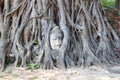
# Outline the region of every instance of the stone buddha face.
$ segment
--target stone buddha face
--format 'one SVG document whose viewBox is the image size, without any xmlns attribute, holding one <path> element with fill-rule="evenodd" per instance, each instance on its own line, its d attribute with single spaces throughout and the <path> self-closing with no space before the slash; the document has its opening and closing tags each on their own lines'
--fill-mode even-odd
<svg viewBox="0 0 120 80">
<path fill-rule="evenodd" d="M 57 50 L 61 47 L 63 39 L 63 34 L 61 30 L 60 30 L 58 26 L 54 27 L 50 32 L 50 43 L 51 47 L 53 50 Z"/>
</svg>

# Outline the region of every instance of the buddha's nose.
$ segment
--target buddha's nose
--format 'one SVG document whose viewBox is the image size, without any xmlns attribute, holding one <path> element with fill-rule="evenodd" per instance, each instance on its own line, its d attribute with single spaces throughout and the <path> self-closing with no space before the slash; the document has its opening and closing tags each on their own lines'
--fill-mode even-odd
<svg viewBox="0 0 120 80">
<path fill-rule="evenodd" d="M 61 44 L 61 40 L 57 39 L 56 41 L 56 45 L 60 45 Z"/>
</svg>

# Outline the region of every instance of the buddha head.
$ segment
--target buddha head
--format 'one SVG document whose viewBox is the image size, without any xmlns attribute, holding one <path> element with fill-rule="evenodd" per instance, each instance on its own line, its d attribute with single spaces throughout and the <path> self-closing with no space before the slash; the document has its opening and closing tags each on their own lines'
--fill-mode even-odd
<svg viewBox="0 0 120 80">
<path fill-rule="evenodd" d="M 60 30 L 59 26 L 55 26 L 50 32 L 50 45 L 53 50 L 57 50 L 61 47 L 63 39 L 63 32 Z"/>
</svg>

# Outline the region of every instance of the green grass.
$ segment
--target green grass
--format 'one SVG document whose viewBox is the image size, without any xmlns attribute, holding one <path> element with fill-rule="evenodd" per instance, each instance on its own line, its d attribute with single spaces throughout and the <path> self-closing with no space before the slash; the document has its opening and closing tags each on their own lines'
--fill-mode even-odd
<svg viewBox="0 0 120 80">
<path fill-rule="evenodd" d="M 11 70 L 7 70 L 5 71 L 7 74 L 11 74 L 13 72 Z"/>
<path fill-rule="evenodd" d="M 37 64 L 26 64 L 26 68 L 27 70 L 34 69 L 38 69 L 39 67 L 39 65 Z"/>
<path fill-rule="evenodd" d="M 0 74 L 0 78 L 3 78 L 3 75 Z"/>
<path fill-rule="evenodd" d="M 101 0 L 102 6 L 107 8 L 114 7 L 115 7 L 115 0 Z"/>
<path fill-rule="evenodd" d="M 19 75 L 17 74 L 13 74 L 13 77 L 19 77 Z"/>
</svg>

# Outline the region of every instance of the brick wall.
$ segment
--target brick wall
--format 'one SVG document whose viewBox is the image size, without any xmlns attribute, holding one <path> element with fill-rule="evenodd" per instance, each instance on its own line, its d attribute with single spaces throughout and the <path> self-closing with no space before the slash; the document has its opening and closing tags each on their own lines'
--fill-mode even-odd
<svg viewBox="0 0 120 80">
<path fill-rule="evenodd" d="M 118 16 L 118 10 L 114 10 L 112 9 L 110 10 L 105 10 L 107 18 L 110 23 L 115 31 L 118 35 L 120 38 L 120 16 Z"/>
</svg>

